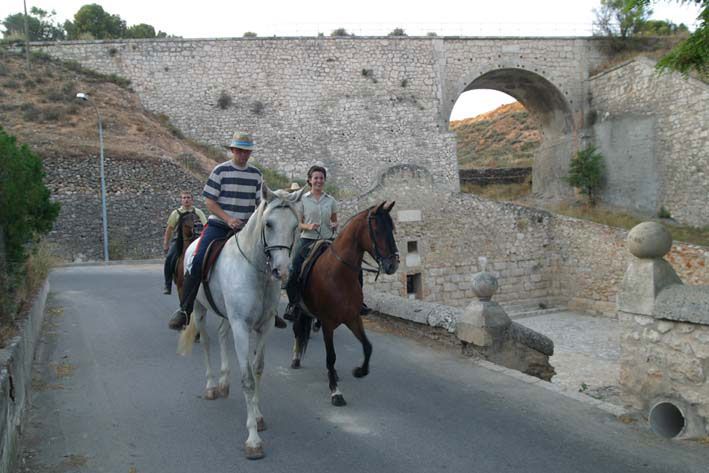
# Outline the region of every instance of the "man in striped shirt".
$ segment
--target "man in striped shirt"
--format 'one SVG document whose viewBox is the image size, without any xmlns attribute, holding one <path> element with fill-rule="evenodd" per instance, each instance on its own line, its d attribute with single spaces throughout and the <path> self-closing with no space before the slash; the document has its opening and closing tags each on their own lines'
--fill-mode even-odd
<svg viewBox="0 0 709 473">
<path fill-rule="evenodd" d="M 193 260 L 190 273 L 186 275 L 183 290 L 183 298 L 180 302 L 180 308 L 174 314 L 169 324 L 170 329 L 180 330 L 188 323 L 188 316 L 192 311 L 201 280 L 201 270 L 203 258 L 209 245 L 213 240 L 226 237 L 231 231 L 237 232 L 242 229 L 259 204 L 262 182 L 262 174 L 258 169 L 247 164 L 254 146 L 251 134 L 236 132 L 227 147 L 232 155 L 230 160 L 216 166 L 209 177 L 203 191 L 207 208 L 211 214 L 201 236 Z"/>
</svg>

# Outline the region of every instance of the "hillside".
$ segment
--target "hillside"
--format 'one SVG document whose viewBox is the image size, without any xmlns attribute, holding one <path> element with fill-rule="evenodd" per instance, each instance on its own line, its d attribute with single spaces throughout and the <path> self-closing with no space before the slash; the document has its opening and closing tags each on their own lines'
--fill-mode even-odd
<svg viewBox="0 0 709 473">
<path fill-rule="evenodd" d="M 29 72 L 23 57 L 0 50 L 0 124 L 9 133 L 17 137 L 18 141 L 27 145 L 45 159 L 45 166 L 52 166 L 46 160 L 52 156 L 75 158 L 98 154 L 97 116 L 91 104 L 77 99 L 77 92 L 88 93 L 101 112 L 104 131 L 104 147 L 106 157 L 119 160 L 146 160 L 165 159 L 177 162 L 200 175 L 211 168 L 218 157 L 209 157 L 210 150 L 180 138 L 179 131 L 171 128 L 166 117 L 154 115 L 143 108 L 136 94 L 131 91 L 124 79 L 100 75 L 84 69 L 76 63 L 61 63 L 40 55 L 34 55 Z"/>
<path fill-rule="evenodd" d="M 455 132 L 457 136 L 457 152 L 458 162 L 461 169 L 496 167 L 523 167 L 532 166 L 533 156 L 541 142 L 541 133 L 537 124 L 524 107 L 518 101 L 500 107 L 492 111 L 471 118 L 450 122 L 450 130 Z"/>
</svg>

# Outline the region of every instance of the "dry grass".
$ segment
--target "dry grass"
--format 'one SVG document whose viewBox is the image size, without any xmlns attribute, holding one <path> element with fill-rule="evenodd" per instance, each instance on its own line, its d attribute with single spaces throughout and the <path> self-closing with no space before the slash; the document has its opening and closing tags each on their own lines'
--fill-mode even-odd
<svg viewBox="0 0 709 473">
<path fill-rule="evenodd" d="M 507 201 L 514 202 L 522 199 L 531 193 L 532 189 L 531 176 L 524 183 L 514 184 L 493 184 L 484 186 L 466 183 L 461 183 L 461 192 L 475 194 L 487 198 L 500 201 Z"/>
<path fill-rule="evenodd" d="M 638 224 L 648 220 L 648 218 L 643 218 L 615 210 L 602 207 L 591 207 L 587 205 L 578 205 L 562 204 L 549 207 L 548 209 L 552 212 L 572 217 L 591 221 L 609 226 L 621 228 L 629 230 Z M 675 240 L 703 246 L 709 246 L 709 226 L 702 228 L 693 227 L 684 225 L 679 225 L 664 219 L 658 219 L 658 221 L 667 227 Z"/>
</svg>

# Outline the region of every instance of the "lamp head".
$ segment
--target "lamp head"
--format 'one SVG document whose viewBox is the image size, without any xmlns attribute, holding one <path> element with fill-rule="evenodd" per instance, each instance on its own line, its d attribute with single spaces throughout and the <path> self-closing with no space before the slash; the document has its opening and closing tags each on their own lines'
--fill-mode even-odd
<svg viewBox="0 0 709 473">
<path fill-rule="evenodd" d="M 81 100 L 87 101 L 88 99 L 88 95 L 84 93 L 80 92 L 76 94 L 76 98 L 80 99 Z"/>
</svg>

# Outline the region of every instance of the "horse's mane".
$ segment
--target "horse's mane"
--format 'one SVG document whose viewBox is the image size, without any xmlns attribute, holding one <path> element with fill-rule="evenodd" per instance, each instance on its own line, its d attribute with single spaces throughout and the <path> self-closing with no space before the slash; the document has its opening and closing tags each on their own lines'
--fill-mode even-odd
<svg viewBox="0 0 709 473">
<path fill-rule="evenodd" d="M 342 228 L 343 229 L 339 232 L 342 233 L 350 222 L 366 212 L 369 212 L 377 207 L 377 205 L 373 205 L 357 213 L 352 216 L 343 224 Z M 393 218 L 392 220 L 392 227 L 394 227 Z"/>
</svg>

